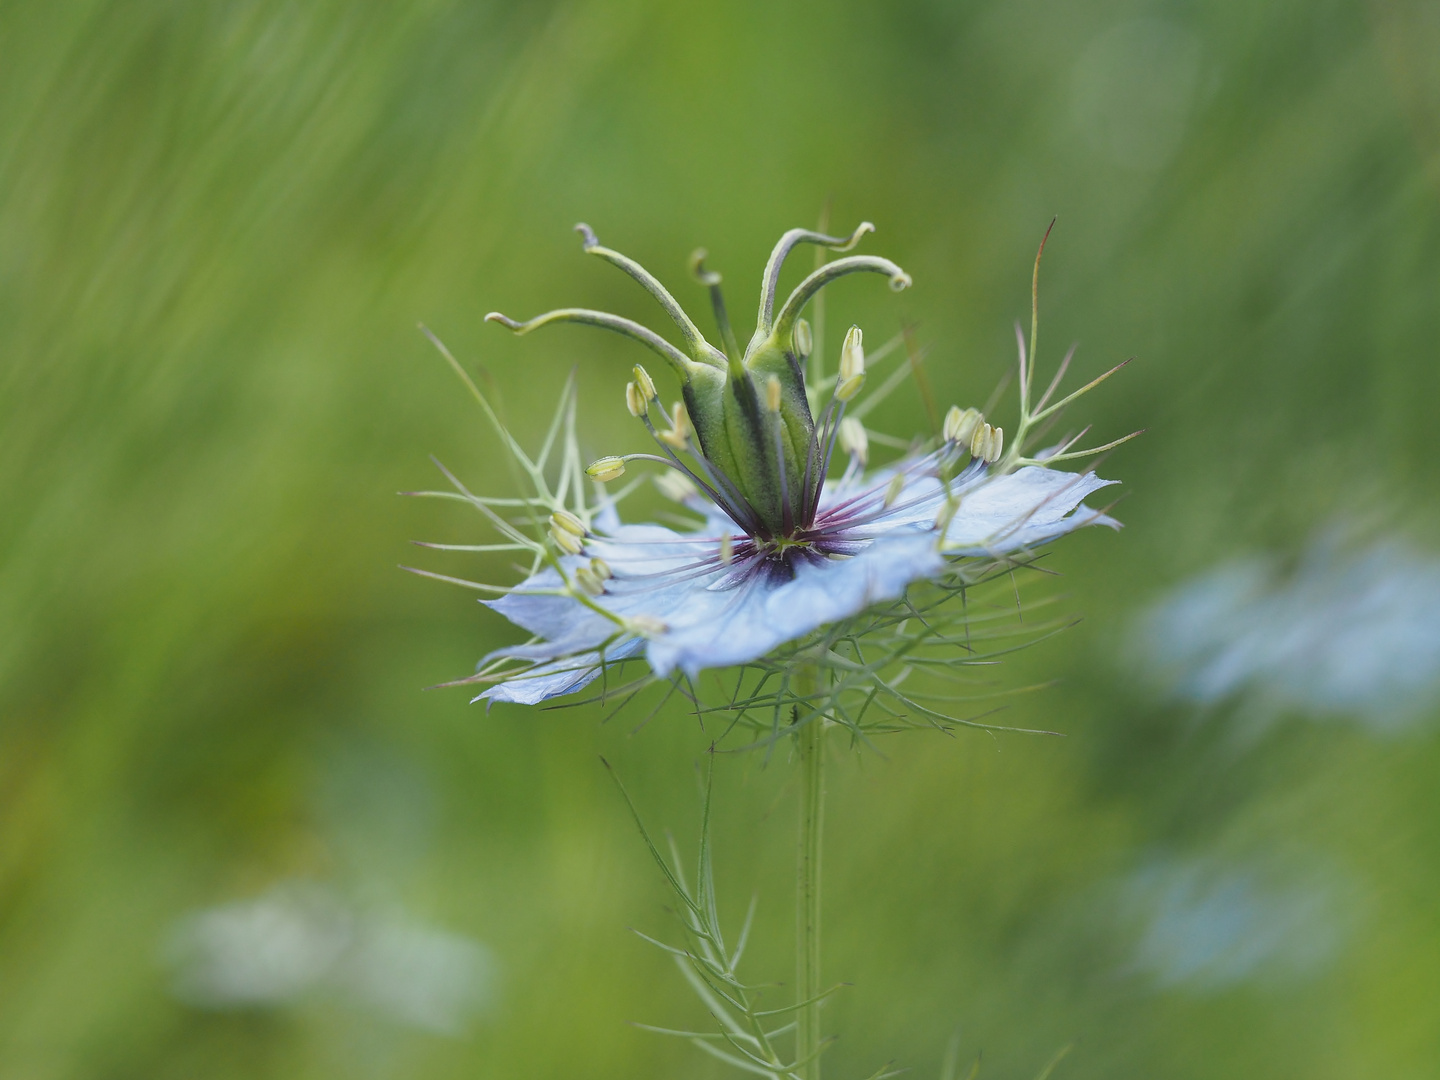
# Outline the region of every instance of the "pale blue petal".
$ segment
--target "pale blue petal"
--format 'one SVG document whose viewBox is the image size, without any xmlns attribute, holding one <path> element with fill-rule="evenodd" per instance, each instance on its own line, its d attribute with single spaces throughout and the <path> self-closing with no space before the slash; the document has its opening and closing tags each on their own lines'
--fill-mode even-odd
<svg viewBox="0 0 1440 1080">
<path fill-rule="evenodd" d="M 819 627 L 854 615 L 877 603 L 897 599 L 911 582 L 938 574 L 944 567 L 934 533 L 902 528 L 873 541 L 861 554 L 846 559 L 797 564 L 794 579 L 775 585 L 760 574 L 733 589 L 697 591 L 668 622 L 669 632 L 652 639 L 646 654 L 652 666 L 662 677 L 677 666 L 692 676 L 703 668 L 728 666 L 758 659 L 785 642 L 804 636 Z"/>
<path fill-rule="evenodd" d="M 538 666 L 513 679 L 491 686 L 472 700 L 533 705 L 550 698 L 578 691 L 595 679 L 601 671 L 596 654 L 583 654 L 571 661 L 558 665 L 553 663 Z"/>
<path fill-rule="evenodd" d="M 1080 505 L 1089 494 L 1116 482 L 1099 479 L 1094 473 L 1074 474 L 1033 466 L 975 484 L 962 494 L 959 510 L 946 533 L 946 552 L 967 555 L 991 555 L 1006 554 L 1037 546 L 1084 525 L 1101 524 L 1119 527 L 1114 520 Z"/>
<path fill-rule="evenodd" d="M 602 645 L 608 658 L 635 655 L 643 647 L 653 670 L 663 677 L 677 668 L 692 676 L 701 670 L 755 661 L 782 644 L 901 596 L 912 582 L 941 575 L 949 558 L 1005 555 L 1037 546 L 1084 525 L 1118 523 L 1081 505 L 1085 497 L 1112 481 L 1032 466 L 1001 476 L 989 476 L 982 465 L 972 465 L 945 485 L 926 472 L 928 461 L 910 461 L 824 495 L 820 515 L 846 522 L 841 539 L 866 545 L 852 557 L 796 562 L 793 578 L 781 581 L 760 571 L 730 586 L 735 569 L 719 563 L 720 537 L 734 526 L 717 510 L 707 510 L 705 527 L 691 535 L 654 525 L 621 525 L 607 519 L 603 536 L 587 539 L 584 557 L 567 556 L 561 561 L 570 571 L 595 557 L 603 558 L 614 574 L 596 603 L 622 620 L 643 616 L 666 627 L 647 641 L 633 636 L 616 641 L 620 626 L 566 595 L 533 595 L 562 587 L 559 573 L 548 567 L 490 606 L 545 641 L 497 652 L 543 662 L 527 673 L 488 689 L 481 698 L 531 703 L 580 689 L 598 674 Z M 935 518 L 950 497 L 960 501 L 940 548 Z M 910 478 L 888 508 L 883 497 L 895 472 L 908 469 Z"/>
<path fill-rule="evenodd" d="M 545 567 L 515 588 L 512 592 L 496 600 L 481 600 L 484 604 L 531 633 L 547 638 L 558 638 L 570 631 L 578 614 L 575 610 L 578 606 L 572 598 L 562 595 L 536 595 L 563 588 L 563 582 L 559 574 L 551 567 Z"/>
<path fill-rule="evenodd" d="M 587 652 L 536 666 L 515 677 L 488 688 L 471 701 L 483 700 L 531 705 L 550 698 L 578 691 L 597 679 L 602 669 L 602 658 L 600 652 Z M 644 644 L 643 639 L 632 638 L 605 651 L 604 661 L 611 662 L 638 655 Z"/>
<path fill-rule="evenodd" d="M 604 497 L 599 502 L 594 512 L 593 519 L 594 528 L 600 531 L 608 532 L 622 527 L 616 504 L 616 500 L 612 497 Z"/>
</svg>

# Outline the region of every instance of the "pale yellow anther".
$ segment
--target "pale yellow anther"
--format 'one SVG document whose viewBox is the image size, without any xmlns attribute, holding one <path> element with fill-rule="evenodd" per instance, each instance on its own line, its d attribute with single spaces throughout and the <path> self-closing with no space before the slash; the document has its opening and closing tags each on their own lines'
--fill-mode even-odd
<svg viewBox="0 0 1440 1080">
<path fill-rule="evenodd" d="M 853 458 L 857 459 L 862 466 L 868 463 L 868 436 L 861 421 L 853 417 L 846 417 L 841 421 L 838 431 L 838 439 L 842 450 Z"/>
<path fill-rule="evenodd" d="M 903 473 L 897 473 L 888 484 L 884 499 L 884 507 L 889 508 L 899 497 L 905 485 L 905 478 Z"/>
<path fill-rule="evenodd" d="M 686 475 L 673 471 L 668 471 L 654 477 L 655 485 L 665 497 L 677 502 L 684 503 L 700 493 L 698 488 Z"/>
<path fill-rule="evenodd" d="M 992 428 L 989 424 L 982 422 L 975 427 L 969 441 L 969 448 L 972 457 L 983 459 L 991 437 Z"/>
<path fill-rule="evenodd" d="M 765 385 L 765 401 L 767 410 L 772 413 L 778 413 L 780 409 L 782 393 L 782 388 L 778 377 L 771 375 Z"/>
<path fill-rule="evenodd" d="M 957 405 L 951 405 L 947 411 L 943 422 L 942 431 L 944 438 L 948 441 L 954 441 L 954 437 L 964 413 Z"/>
<path fill-rule="evenodd" d="M 682 402 L 677 402 L 672 403 L 671 416 L 671 429 L 657 434 L 661 441 L 677 450 L 683 450 L 687 448 L 687 443 L 690 433 L 690 425 L 688 415 Z"/>
<path fill-rule="evenodd" d="M 947 411 L 942 426 L 942 433 L 945 440 L 949 442 L 955 441 L 955 435 L 963 415 L 962 409 L 953 404 Z"/>
<path fill-rule="evenodd" d="M 859 326 L 852 326 L 848 332 L 842 346 L 835 395 L 838 400 L 847 402 L 855 397 L 863 386 L 865 379 L 865 361 L 863 347 L 863 334 Z"/>
<path fill-rule="evenodd" d="M 1001 457 L 1003 448 L 1004 438 L 1003 428 L 997 426 L 993 428 L 991 439 L 986 452 L 986 462 L 995 462 Z"/>
<path fill-rule="evenodd" d="M 624 474 L 626 468 L 624 459 L 617 456 L 605 456 L 591 463 L 586 469 L 586 473 L 593 479 L 603 483 L 615 479 Z"/>
<path fill-rule="evenodd" d="M 986 423 L 981 423 L 974 428 L 969 443 L 972 457 L 991 464 L 1000 458 L 1003 447 L 1003 429 Z"/>
<path fill-rule="evenodd" d="M 726 566 L 732 565 L 733 557 L 733 537 L 728 533 L 724 533 L 721 538 L 720 543 L 719 556 L 722 564 Z"/>
<path fill-rule="evenodd" d="M 560 550 L 570 555 L 579 555 L 584 550 L 581 538 L 566 530 L 552 524 L 549 533 L 552 540 Z"/>
<path fill-rule="evenodd" d="M 647 401 L 641 389 L 636 382 L 632 381 L 626 384 L 626 401 L 627 409 L 633 417 L 640 417 L 646 413 Z"/>
<path fill-rule="evenodd" d="M 967 446 L 976 426 L 983 422 L 983 417 L 979 411 L 973 408 L 968 408 L 962 411 L 958 406 L 952 406 L 946 415 L 943 432 L 946 441 L 963 446 Z"/>
<path fill-rule="evenodd" d="M 551 514 L 549 520 L 551 527 L 563 530 L 577 537 L 583 537 L 587 530 L 582 520 L 572 513 L 563 509 L 558 509 Z"/>
<path fill-rule="evenodd" d="M 659 398 L 654 382 L 642 365 L 636 364 L 633 368 L 632 372 L 635 382 L 647 403 Z"/>
<path fill-rule="evenodd" d="M 807 320 L 801 318 L 796 323 L 792 332 L 792 341 L 797 358 L 803 361 L 809 357 L 813 350 L 813 335 L 811 327 Z"/>
<path fill-rule="evenodd" d="M 611 579 L 613 574 L 607 563 L 602 558 L 592 558 L 590 565 L 590 569 L 600 581 L 605 581 Z"/>
<path fill-rule="evenodd" d="M 576 569 L 574 574 L 576 584 L 583 592 L 592 597 L 598 597 L 604 593 L 604 585 L 589 567 L 582 566 Z"/>
<path fill-rule="evenodd" d="M 839 369 L 839 380 L 843 382 L 865 372 L 865 360 L 863 348 L 863 334 L 859 326 L 852 326 L 845 337 L 841 351 Z"/>
<path fill-rule="evenodd" d="M 667 632 L 668 626 L 664 621 L 655 617 L 646 615 L 635 615 L 628 620 L 628 628 L 634 632 L 646 637 L 655 637 Z"/>
<path fill-rule="evenodd" d="M 847 402 L 855 397 L 863 387 L 866 377 L 864 371 L 840 382 L 837 387 L 835 393 L 836 398 L 843 402 Z"/>
</svg>

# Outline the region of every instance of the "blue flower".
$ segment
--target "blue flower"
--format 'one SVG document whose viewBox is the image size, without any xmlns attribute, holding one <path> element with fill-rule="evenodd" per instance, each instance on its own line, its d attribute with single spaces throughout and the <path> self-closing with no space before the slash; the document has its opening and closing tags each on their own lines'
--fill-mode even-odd
<svg viewBox="0 0 1440 1080">
<path fill-rule="evenodd" d="M 535 661 L 537 666 L 485 690 L 479 698 L 530 704 L 583 688 L 599 674 L 602 662 L 644 654 L 657 676 L 679 669 L 692 677 L 702 669 L 743 664 L 760 658 L 779 646 L 901 595 L 913 581 L 941 576 L 959 559 L 1002 556 L 1031 549 L 1085 524 L 1116 524 L 1111 518 L 1082 506 L 1084 497 L 1114 481 L 1031 466 L 996 476 L 974 462 L 948 484 L 960 506 L 943 529 L 935 522 L 948 501 L 937 471 L 937 455 L 931 453 L 847 486 L 824 489 L 812 544 L 777 560 L 712 505 L 703 529 L 682 533 L 656 524 L 622 524 L 612 509 L 599 515 L 579 554 L 560 556 L 561 568 L 547 567 L 489 606 L 541 640 L 491 655 Z M 593 602 L 615 618 L 607 618 L 568 593 L 564 581 L 599 560 L 609 573 Z M 911 478 L 889 508 L 883 502 L 895 475 Z"/>
<path fill-rule="evenodd" d="M 724 350 L 709 344 L 662 285 L 638 264 L 605 247 L 581 224 L 586 250 L 624 269 L 658 299 L 687 342 L 684 352 L 635 322 L 588 309 L 561 309 L 522 323 L 494 313 L 489 317 L 520 333 L 555 322 L 580 322 L 626 334 L 662 356 L 680 378 L 683 401 L 664 411 L 653 379 L 637 364 L 625 403 L 653 437 L 659 453 L 600 458 L 584 471 L 599 484 L 620 478 L 633 460 L 656 461 L 672 470 L 662 486 L 701 520 L 691 529 L 621 522 L 613 495 L 587 506 L 575 449 L 572 391 L 539 459 L 532 463 L 504 429 L 501 436 L 537 485 L 537 496 L 524 502 L 549 531 L 544 541 L 530 538 L 491 507 L 502 502 L 459 493 L 486 513 L 516 549 L 533 552 L 532 572 L 518 585 L 485 603 L 534 636 L 531 641 L 490 654 L 470 682 L 490 683 L 477 699 L 532 704 L 586 687 L 610 663 L 644 656 L 656 677 L 748 664 L 808 635 L 904 597 L 913 583 L 956 575 L 966 564 L 1011 560 L 1086 524 L 1118 525 L 1083 500 L 1112 481 L 1053 467 L 1120 443 L 1074 452 L 1074 439 L 1027 458 L 1031 429 L 1117 369 L 1050 405 L 1069 358 L 1033 409 L 1026 343 L 1020 335 L 1020 423 L 1007 451 L 1003 432 L 974 410 L 950 409 L 942 438 L 886 467 L 867 472 L 869 436 L 858 419 L 897 383 L 895 378 L 851 409 L 867 378 L 867 360 L 859 327 L 847 333 L 835 374 L 826 377 L 801 310 L 823 285 L 847 272 L 880 271 L 897 290 L 910 284 L 905 272 L 887 259 L 853 255 L 821 265 L 776 309 L 775 289 L 785 257 L 800 242 L 846 251 L 872 228 L 867 222 L 846 238 L 793 229 L 780 240 L 766 267 L 755 334 L 740 352 L 714 275 L 694 259 L 695 274 L 709 287 Z M 553 493 L 545 479 L 545 461 L 563 429 L 565 462 Z M 850 459 L 842 476 L 828 480 L 836 444 Z M 894 341 L 867 358 L 872 366 L 898 345 Z"/>
</svg>

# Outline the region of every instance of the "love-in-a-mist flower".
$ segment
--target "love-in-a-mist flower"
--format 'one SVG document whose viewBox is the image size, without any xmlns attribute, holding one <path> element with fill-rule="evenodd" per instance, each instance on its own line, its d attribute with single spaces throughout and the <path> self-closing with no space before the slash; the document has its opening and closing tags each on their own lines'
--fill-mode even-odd
<svg viewBox="0 0 1440 1080">
<path fill-rule="evenodd" d="M 643 656 L 657 677 L 754 662 L 836 626 L 814 652 L 843 671 L 869 667 L 857 638 L 852 661 L 834 643 L 853 619 L 905 601 L 908 588 L 920 581 L 964 581 L 965 566 L 1011 564 L 1041 545 L 1086 524 L 1117 524 L 1083 500 L 1112 481 L 1054 466 L 1119 444 L 1074 452 L 1074 440 L 1027 457 L 1034 430 L 1090 386 L 1051 404 L 1065 365 L 1037 404 L 1030 404 L 1031 363 L 1019 327 L 1021 417 L 1011 438 L 974 409 L 950 409 L 939 438 L 884 467 L 867 472 L 871 438 L 862 418 L 898 381 L 892 377 L 868 398 L 860 399 L 871 366 L 898 350 L 895 340 L 867 358 L 862 330 L 853 326 L 843 340 L 836 372 L 825 374 L 803 311 L 825 284 L 852 273 L 879 273 L 897 291 L 910 285 L 909 275 L 887 258 L 851 254 L 822 263 L 777 305 L 777 286 L 786 257 L 801 243 L 848 253 L 873 226 L 864 222 L 847 238 L 791 229 L 777 243 L 763 273 L 755 331 L 742 351 L 731 328 L 716 275 L 696 257 L 693 270 L 710 292 L 721 346 L 713 345 L 660 282 L 634 260 L 601 245 L 589 226 L 579 225 L 585 250 L 624 270 L 656 299 L 679 331 L 683 349 L 633 320 L 590 309 L 562 308 L 520 323 L 496 312 L 486 317 L 522 334 L 560 321 L 587 324 L 621 333 L 656 353 L 679 384 L 680 400 L 665 408 L 657 379 L 638 364 L 623 396 L 627 409 L 652 435 L 656 452 L 601 457 L 582 470 L 592 482 L 611 484 L 641 460 L 669 470 L 661 489 L 698 517 L 693 528 L 623 523 L 615 507 L 621 493 L 588 499 L 574 433 L 574 394 L 567 395 L 540 456 L 532 461 L 504 429 L 501 437 L 537 489 L 533 498 L 503 500 L 474 497 L 456 482 L 457 494 L 482 509 L 508 541 L 488 549 L 527 550 L 533 555 L 530 576 L 487 604 L 532 635 L 530 642 L 493 652 L 467 682 L 489 684 L 478 698 L 531 704 L 583 688 L 610 664 Z M 903 609 L 881 629 L 904 634 L 907 617 Z M 558 482 L 546 477 L 561 442 Z M 529 522 L 505 516 L 507 506 L 530 514 Z M 831 477 L 837 446 L 846 466 Z"/>
</svg>

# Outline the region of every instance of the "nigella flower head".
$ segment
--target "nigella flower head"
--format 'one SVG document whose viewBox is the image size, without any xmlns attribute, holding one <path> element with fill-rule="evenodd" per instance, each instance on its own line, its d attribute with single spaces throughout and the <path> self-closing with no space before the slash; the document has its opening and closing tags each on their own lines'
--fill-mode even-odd
<svg viewBox="0 0 1440 1080">
<path fill-rule="evenodd" d="M 755 331 L 742 351 L 731 328 L 717 274 L 706 271 L 698 252 L 691 269 L 709 290 L 721 345 L 712 345 L 661 282 L 633 260 L 601 245 L 588 225 L 577 226 L 586 250 L 625 271 L 651 293 L 678 328 L 684 350 L 633 320 L 589 309 L 563 308 L 520 322 L 495 312 L 486 317 L 522 334 L 559 321 L 589 324 L 627 335 L 662 358 L 679 381 L 681 400 L 664 409 L 656 382 L 640 364 L 625 391 L 626 406 L 653 438 L 657 452 L 603 457 L 581 469 L 572 383 L 538 457 L 527 457 L 474 385 L 470 385 L 536 493 L 520 500 L 474 496 L 452 477 L 453 497 L 471 502 L 506 540 L 477 550 L 529 551 L 532 561 L 527 579 L 510 588 L 463 583 L 501 595 L 485 603 L 534 636 L 529 642 L 496 651 L 463 683 L 486 684 L 478 699 L 532 704 L 579 690 L 616 665 L 643 657 L 651 672 L 624 688 L 663 678 L 693 680 L 702 669 L 736 666 L 757 672 L 756 683 L 735 707 L 777 704 L 798 701 L 858 727 L 857 713 L 953 720 L 907 696 L 898 685 L 917 665 L 951 665 L 973 653 L 976 632 L 952 602 L 985 577 L 1028 561 L 1036 548 L 1083 525 L 1118 523 L 1083 500 L 1112 481 L 1055 467 L 1120 444 L 1074 450 L 1078 436 L 1032 454 L 1030 445 L 1066 405 L 1122 366 L 1052 403 L 1069 356 L 1039 401 L 1031 405 L 1035 320 L 1028 345 L 1018 326 L 1020 419 L 1010 441 L 976 409 L 950 409 L 940 438 L 914 445 L 866 431 L 862 419 L 905 375 L 903 368 L 861 400 L 868 369 L 900 350 L 898 337 L 867 357 L 859 327 L 846 334 L 835 372 L 827 374 L 803 310 L 827 283 L 850 273 L 879 272 L 896 291 L 910 285 L 910 276 L 887 258 L 852 254 L 821 263 L 777 306 L 777 285 L 786 259 L 801 243 L 848 253 L 873 226 L 865 222 L 846 238 L 795 228 L 779 239 L 764 269 Z M 657 478 L 663 491 L 696 516 L 691 527 L 624 523 L 616 506 L 636 481 L 607 492 L 634 461 L 654 462 L 670 471 Z M 867 470 L 871 441 L 918 448 L 882 468 Z M 824 667 L 830 678 L 797 680 L 796 673 Z M 865 697 L 864 707 L 845 708 L 846 693 Z M 845 467 L 831 469 L 838 449 Z"/>
</svg>

